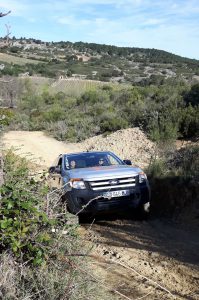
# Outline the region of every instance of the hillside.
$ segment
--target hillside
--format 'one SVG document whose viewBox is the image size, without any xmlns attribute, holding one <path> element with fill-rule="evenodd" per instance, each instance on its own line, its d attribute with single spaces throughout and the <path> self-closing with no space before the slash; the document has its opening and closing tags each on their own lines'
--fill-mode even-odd
<svg viewBox="0 0 199 300">
<path fill-rule="evenodd" d="M 12 39 L 9 47 L 1 49 L 0 62 L 3 65 L 0 69 L 0 75 L 15 75 L 17 76 L 25 74 L 27 76 L 37 75 L 55 78 L 72 78 L 106 81 L 144 85 L 153 84 L 159 84 L 168 79 L 173 78 L 179 78 L 189 82 L 193 82 L 198 80 L 199 70 L 199 61 L 178 56 L 162 50 L 152 49 L 121 47 L 80 42 L 74 43 L 68 42 L 46 43 L 39 40 L 29 39 Z"/>
<path fill-rule="evenodd" d="M 154 49 L 127 48 L 96 44 L 63 42 L 53 43 L 45 43 L 39 40 L 27 39 L 12 39 L 9 47 L 1 49 L 0 58 L 0 106 L 4 108 L 8 107 L 17 109 L 11 113 L 6 121 L 4 111 L 0 112 L 3 118 L 2 123 L 7 126 L 11 123 L 12 129 L 23 130 L 45 130 L 58 139 L 78 142 L 90 137 L 101 134 L 106 134 L 121 129 L 136 127 L 141 128 L 148 136 L 153 141 L 181 138 L 198 138 L 198 119 L 199 61 L 181 57 L 167 52 Z"/>
<path fill-rule="evenodd" d="M 30 64 L 36 64 L 40 61 L 32 60 L 27 58 L 19 57 L 21 56 L 16 56 L 4 53 L 0 53 L 0 60 L 2 63 L 5 62 L 11 64 L 21 65 Z"/>
</svg>

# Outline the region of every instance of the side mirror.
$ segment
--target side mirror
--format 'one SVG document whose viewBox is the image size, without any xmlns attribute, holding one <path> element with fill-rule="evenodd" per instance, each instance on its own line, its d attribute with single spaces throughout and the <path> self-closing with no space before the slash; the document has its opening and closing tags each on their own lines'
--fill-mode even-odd
<svg viewBox="0 0 199 300">
<path fill-rule="evenodd" d="M 127 165 L 132 165 L 132 164 L 131 160 L 129 160 L 126 159 L 122 161 Z"/>
<path fill-rule="evenodd" d="M 60 174 L 61 172 L 60 166 L 51 166 L 49 169 L 49 173 L 53 173 Z"/>
</svg>

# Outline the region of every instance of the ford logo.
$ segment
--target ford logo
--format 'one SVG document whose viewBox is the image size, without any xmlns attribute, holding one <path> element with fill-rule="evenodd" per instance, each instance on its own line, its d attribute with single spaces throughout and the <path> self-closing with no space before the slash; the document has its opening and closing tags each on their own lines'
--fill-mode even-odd
<svg viewBox="0 0 199 300">
<path fill-rule="evenodd" d="M 115 180 L 110 180 L 109 183 L 111 185 L 117 185 L 119 182 L 117 179 Z"/>
</svg>

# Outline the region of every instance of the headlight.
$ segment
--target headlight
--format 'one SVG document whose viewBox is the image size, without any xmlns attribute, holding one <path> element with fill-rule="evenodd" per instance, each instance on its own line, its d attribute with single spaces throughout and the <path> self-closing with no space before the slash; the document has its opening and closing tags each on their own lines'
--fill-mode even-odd
<svg viewBox="0 0 199 300">
<path fill-rule="evenodd" d="M 77 179 L 72 179 L 70 182 L 70 186 L 75 189 L 86 189 L 86 187 L 84 181 L 81 179 L 75 178 Z"/>
<path fill-rule="evenodd" d="M 140 172 L 139 175 L 139 183 L 142 183 L 147 180 L 147 177 L 145 173 L 144 172 Z"/>
</svg>

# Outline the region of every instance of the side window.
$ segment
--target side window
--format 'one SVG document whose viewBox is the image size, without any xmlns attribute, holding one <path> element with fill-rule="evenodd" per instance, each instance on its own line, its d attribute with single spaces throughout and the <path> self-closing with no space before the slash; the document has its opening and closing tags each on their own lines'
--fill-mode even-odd
<svg viewBox="0 0 199 300">
<path fill-rule="evenodd" d="M 65 157 L 65 162 L 64 163 L 65 165 L 63 166 L 67 169 L 71 169 L 70 168 L 69 162 L 67 157 Z"/>
<path fill-rule="evenodd" d="M 118 165 L 118 161 L 112 156 L 111 155 L 107 155 L 108 159 L 110 163 L 110 165 Z"/>
</svg>

